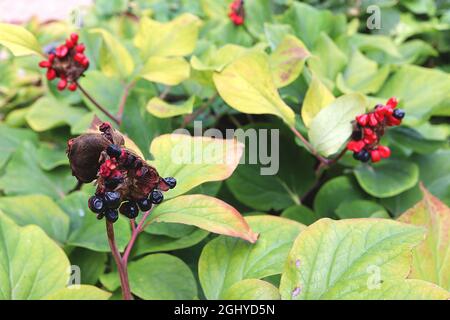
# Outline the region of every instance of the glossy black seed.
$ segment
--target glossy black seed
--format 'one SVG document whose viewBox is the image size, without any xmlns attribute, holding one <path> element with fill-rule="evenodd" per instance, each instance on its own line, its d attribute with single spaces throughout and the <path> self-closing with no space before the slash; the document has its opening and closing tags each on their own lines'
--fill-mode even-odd
<svg viewBox="0 0 450 320">
<path fill-rule="evenodd" d="M 120 193 L 115 191 L 109 191 L 104 194 L 104 200 L 107 208 L 117 209 L 120 205 L 121 200 L 120 197 Z"/>
<path fill-rule="evenodd" d="M 352 137 L 351 135 L 352 140 L 358 141 L 362 139 L 363 137 L 363 135 L 362 130 L 361 130 L 357 129 L 359 130 L 354 130 L 352 133 Z"/>
<path fill-rule="evenodd" d="M 362 150 L 360 153 L 360 161 L 364 162 L 368 162 L 369 161 L 371 157 L 369 152 L 366 150 Z"/>
<path fill-rule="evenodd" d="M 151 209 L 152 205 L 152 203 L 149 199 L 145 198 L 146 199 L 142 199 L 138 201 L 137 200 L 137 204 L 140 210 L 144 212 L 145 212 Z"/>
<path fill-rule="evenodd" d="M 395 109 L 393 113 L 393 115 L 395 118 L 400 120 L 404 118 L 405 114 L 405 112 L 401 109 Z"/>
<path fill-rule="evenodd" d="M 103 219 L 104 215 L 104 213 L 101 213 L 99 214 L 95 217 L 99 220 Z"/>
<path fill-rule="evenodd" d="M 91 211 L 98 214 L 99 213 L 103 213 L 106 208 L 105 202 L 104 201 L 101 197 L 97 196 L 93 196 L 89 198 L 88 202 L 88 206 Z"/>
<path fill-rule="evenodd" d="M 120 213 L 131 219 L 133 219 L 137 217 L 139 213 L 139 209 L 137 205 L 134 201 L 128 201 L 123 203 L 122 203 L 119 210 Z"/>
<path fill-rule="evenodd" d="M 109 156 L 115 158 L 119 158 L 122 152 L 122 149 L 118 146 L 114 144 L 112 144 L 107 147 L 106 152 Z"/>
<path fill-rule="evenodd" d="M 164 197 L 161 191 L 157 190 L 153 190 L 150 194 L 150 198 L 149 196 L 150 201 L 154 204 L 160 204 L 164 199 Z"/>
<path fill-rule="evenodd" d="M 356 160 L 361 160 L 360 157 L 360 153 L 358 152 L 354 152 L 353 154 L 353 158 Z"/>
<path fill-rule="evenodd" d="M 113 222 L 113 223 L 117 221 L 118 219 L 118 213 L 117 209 L 115 209 L 107 208 L 104 214 L 106 218 L 109 222 Z"/>
<path fill-rule="evenodd" d="M 134 155 L 130 154 L 128 154 L 127 159 L 124 161 L 123 166 L 128 169 L 131 168 L 133 168 L 134 164 L 136 160 L 136 157 Z"/>
<path fill-rule="evenodd" d="M 110 178 L 105 181 L 105 185 L 107 189 L 112 190 L 116 188 L 119 184 L 123 182 L 123 178 L 119 177 L 112 177 L 114 178 Z"/>
<path fill-rule="evenodd" d="M 164 178 L 164 180 L 169 187 L 171 189 L 175 188 L 175 187 L 177 183 L 176 179 L 172 177 L 168 177 Z"/>
</svg>

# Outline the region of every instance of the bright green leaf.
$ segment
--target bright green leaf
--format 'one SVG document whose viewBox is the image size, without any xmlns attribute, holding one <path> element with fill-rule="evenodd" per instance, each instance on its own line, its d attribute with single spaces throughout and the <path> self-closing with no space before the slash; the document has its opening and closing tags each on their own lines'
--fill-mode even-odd
<svg viewBox="0 0 450 320">
<path fill-rule="evenodd" d="M 20 26 L 9 24 L 4 23 L 0 23 L 0 44 L 8 48 L 15 56 L 36 55 L 42 56 L 42 50 L 40 45 L 34 35 L 24 28 Z"/>
<path fill-rule="evenodd" d="M 236 283 L 229 288 L 223 295 L 222 299 L 225 300 L 280 300 L 280 294 L 277 288 L 268 282 L 256 279 L 246 279 Z"/>
<path fill-rule="evenodd" d="M 181 104 L 170 104 L 159 98 L 155 97 L 150 100 L 147 105 L 147 111 L 153 115 L 159 118 L 168 118 L 177 116 L 185 114 L 189 114 L 192 113 L 195 100 L 195 96 L 191 96 L 188 100 Z"/>
<path fill-rule="evenodd" d="M 88 285 L 75 285 L 64 288 L 45 297 L 44 296 L 44 300 L 108 300 L 112 294 L 94 286 Z"/>
</svg>

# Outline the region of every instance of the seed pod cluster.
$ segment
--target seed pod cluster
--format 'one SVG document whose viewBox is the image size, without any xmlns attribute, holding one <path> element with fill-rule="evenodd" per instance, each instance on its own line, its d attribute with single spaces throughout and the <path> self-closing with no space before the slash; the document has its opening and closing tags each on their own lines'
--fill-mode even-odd
<svg viewBox="0 0 450 320">
<path fill-rule="evenodd" d="M 147 211 L 151 209 L 152 205 L 161 203 L 164 199 L 163 192 L 176 187 L 176 181 L 173 177 L 161 178 L 155 168 L 150 165 L 138 155 L 124 146 L 124 137 L 108 123 L 102 123 L 99 127 L 100 132 L 84 134 L 76 138 L 69 140 L 67 152 L 73 175 L 81 182 L 86 183 L 96 181 L 96 192 L 88 201 L 89 208 L 96 214 L 98 219 L 105 217 L 112 222 L 117 221 L 120 213 L 131 219 L 137 218 L 139 211 Z"/>
<path fill-rule="evenodd" d="M 405 115 L 404 111 L 400 109 L 395 109 L 398 103 L 397 98 L 390 98 L 385 105 L 380 104 L 375 106 L 373 111 L 360 115 L 358 115 L 353 123 L 353 128 L 352 139 L 347 145 L 347 149 L 353 152 L 353 157 L 357 160 L 364 162 L 372 161 L 374 163 L 380 161 L 381 159 L 390 157 L 391 153 L 390 149 L 386 146 L 380 145 L 380 139 L 384 134 L 387 127 L 400 125 Z"/>
</svg>

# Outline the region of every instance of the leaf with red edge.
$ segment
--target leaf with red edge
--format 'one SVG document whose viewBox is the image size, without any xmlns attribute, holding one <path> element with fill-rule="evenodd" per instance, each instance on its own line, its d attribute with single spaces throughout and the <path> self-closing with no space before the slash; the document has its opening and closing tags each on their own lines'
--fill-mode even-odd
<svg viewBox="0 0 450 320">
<path fill-rule="evenodd" d="M 252 243 L 256 242 L 258 235 L 252 231 L 247 223 L 237 210 L 223 201 L 216 198 L 203 195 L 185 195 L 164 202 L 155 208 L 150 217 L 149 222 L 155 223 L 160 222 L 178 223 L 196 226 L 211 232 L 241 238 Z"/>
<path fill-rule="evenodd" d="M 425 187 L 421 186 L 424 195 L 423 200 L 418 203 L 406 212 L 397 220 L 419 226 L 425 226 L 428 230 L 425 241 L 413 249 L 413 258 L 411 272 L 409 278 L 425 280 L 432 282 L 450 291 L 450 208 L 448 207 L 437 198 L 432 195 Z"/>
</svg>

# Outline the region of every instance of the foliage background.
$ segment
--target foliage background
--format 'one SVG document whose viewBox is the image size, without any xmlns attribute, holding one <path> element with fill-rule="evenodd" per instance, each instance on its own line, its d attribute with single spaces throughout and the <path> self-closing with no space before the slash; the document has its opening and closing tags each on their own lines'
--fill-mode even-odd
<svg viewBox="0 0 450 320">
<path fill-rule="evenodd" d="M 260 176 L 258 165 L 240 164 L 229 179 L 214 177 L 188 191 L 216 197 L 236 208 L 261 237 L 254 246 L 237 239 L 213 234 L 193 226 L 161 223 L 150 227 L 139 240 L 130 267 L 130 277 L 133 293 L 141 299 L 294 298 L 447 298 L 450 287 L 448 250 L 449 211 L 442 203 L 450 205 L 450 151 L 448 147 L 450 128 L 450 2 L 425 0 L 329 1 L 246 0 L 247 19 L 244 27 L 234 27 L 227 17 L 229 1 L 206 0 L 140 1 L 98 1 L 83 13 L 80 34 L 92 63 L 82 85 L 114 114 L 119 111 L 121 98 L 128 94 L 120 130 L 133 140 L 148 160 L 156 156 L 148 148 L 156 137 L 184 126 L 191 130 L 193 120 L 201 120 L 204 128 L 277 128 L 281 129 L 280 172 L 275 176 Z M 87 286 L 83 298 L 96 298 L 119 298 L 118 281 L 101 226 L 87 211 L 86 200 L 94 187 L 85 184 L 80 191 L 70 192 L 77 183 L 70 173 L 65 152 L 66 140 L 87 130 L 94 114 L 104 118 L 80 93 L 60 92 L 43 78 L 35 56 L 15 58 L 2 46 L 0 65 L 0 179 L 2 222 L 0 226 L 0 241 L 14 249 L 19 258 L 0 268 L 0 279 L 12 275 L 23 295 L 10 294 L 15 289 L 2 287 L 0 298 L 64 298 L 64 266 L 69 263 L 81 266 L 83 284 L 96 286 L 103 291 Z M 295 37 L 311 55 L 295 61 L 296 71 L 288 83 L 278 86 L 281 99 L 295 112 L 295 127 L 305 135 L 305 96 L 315 82 L 314 98 L 330 92 L 336 97 L 353 93 L 364 94 L 372 106 L 396 95 L 407 113 L 403 126 L 388 130 L 385 141 L 392 149 L 392 158 L 374 166 L 362 166 L 348 155 L 318 178 L 314 172 L 315 160 L 289 130 L 289 121 L 248 109 L 244 114 L 223 101 L 213 77 L 245 50 L 274 54 L 287 33 Z M 419 229 L 385 220 L 349 220 L 347 224 L 322 220 L 303 233 L 307 226 L 322 218 L 342 219 L 363 218 L 395 219 L 418 203 L 417 213 L 422 205 L 430 218 L 437 212 L 438 221 L 415 223 L 428 226 L 428 242 L 435 236 L 444 242 L 420 253 L 420 246 L 412 267 L 404 261 L 392 266 L 383 264 L 382 271 L 392 277 L 378 297 L 362 291 L 339 297 L 333 290 L 347 292 L 344 264 L 305 265 L 306 274 L 296 272 L 296 251 L 308 264 L 309 255 L 317 251 L 325 257 L 344 249 L 347 242 L 380 237 L 376 250 L 366 253 L 375 261 L 403 255 L 419 244 L 424 235 Z M 26 26 L 46 49 L 65 38 L 74 28 L 70 21 L 52 21 L 44 24 L 32 19 Z M 195 15 L 188 30 L 174 26 L 166 38 L 145 52 L 157 32 L 139 31 L 144 16 L 162 22 L 170 21 L 184 13 Z M 36 271 L 60 265 L 59 279 L 39 279 L 39 273 L 26 280 L 21 279 L 19 269 L 29 251 Z M 366 27 L 366 8 L 375 2 L 381 9 L 382 29 L 370 31 Z M 425 270 L 412 273 L 414 280 L 404 281 L 410 270 L 428 258 L 436 261 L 437 274 L 430 278 Z M 119 245 L 123 247 L 129 237 L 128 224 L 121 219 L 116 225 Z M 313 279 L 329 279 L 324 285 L 295 287 L 305 275 Z M 332 245 L 339 240 L 344 247 L 314 247 L 320 239 Z M 352 265 L 353 275 L 364 274 L 366 263 Z M 421 191 L 419 182 L 443 203 Z M 436 289 L 424 279 L 445 289 Z M 349 240 L 343 235 L 348 232 L 354 236 Z M 160 104 L 162 97 L 169 105 Z"/>
</svg>

